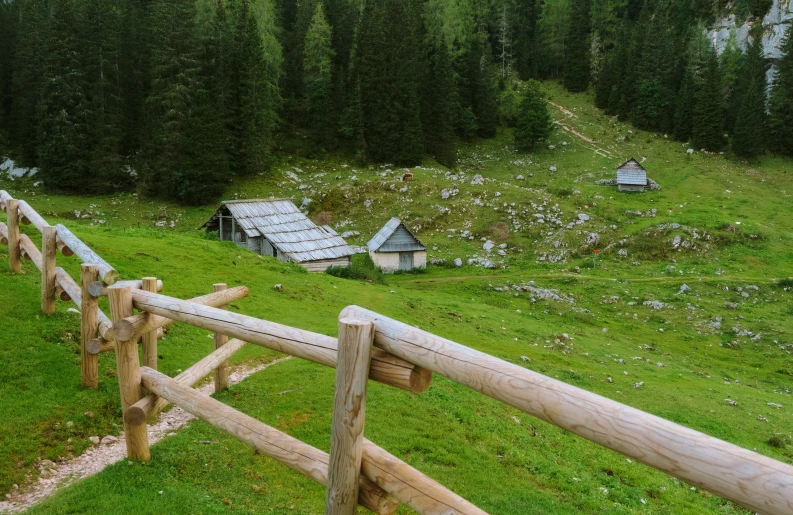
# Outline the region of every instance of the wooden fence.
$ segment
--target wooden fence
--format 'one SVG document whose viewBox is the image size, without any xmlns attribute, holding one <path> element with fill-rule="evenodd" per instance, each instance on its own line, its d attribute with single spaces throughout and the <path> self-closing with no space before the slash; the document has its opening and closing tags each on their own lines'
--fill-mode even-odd
<svg viewBox="0 0 793 515">
<path fill-rule="evenodd" d="M 357 306 L 346 307 L 339 316 L 339 338 L 335 338 L 227 311 L 224 306 L 249 294 L 247 288 L 215 284 L 213 293 L 185 301 L 160 294 L 162 283 L 154 278 L 119 282 L 117 272 L 63 226 L 50 227 L 28 204 L 0 191 L 0 205 L 7 213 L 7 224 L 0 223 L 0 241 L 9 245 L 9 267 L 21 273 L 21 258 L 30 259 L 42 274 L 42 311 L 52 314 L 56 298 L 75 301 L 81 310 L 83 384 L 97 386 L 97 354 L 115 350 L 128 458 L 136 460 L 150 460 L 146 422 L 171 402 L 289 467 L 326 486 L 326 513 L 351 515 L 359 504 L 378 514 L 393 514 L 402 503 L 421 514 L 484 514 L 482 510 L 363 437 L 368 379 L 419 394 L 428 389 L 434 372 L 520 410 L 760 513 L 793 514 L 793 467 L 540 374 Z M 213 373 L 216 392 L 228 386 L 227 359 L 247 344 L 259 345 L 337 369 L 329 455 L 191 388 L 203 378 Z M 173 322 L 184 323 L 214 332 L 215 350 L 173 379 L 157 371 L 157 341 L 163 327 Z M 64 256 L 75 255 L 83 262 L 79 285 L 55 264 L 56 249 Z M 19 233 L 19 223 L 31 223 L 42 233 L 42 252 L 27 237 Z M 97 308 L 98 297 L 109 298 L 111 319 Z"/>
</svg>

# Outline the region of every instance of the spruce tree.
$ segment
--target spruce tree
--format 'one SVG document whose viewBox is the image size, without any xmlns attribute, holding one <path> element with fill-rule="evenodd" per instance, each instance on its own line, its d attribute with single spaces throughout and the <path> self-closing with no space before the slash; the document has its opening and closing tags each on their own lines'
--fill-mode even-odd
<svg viewBox="0 0 793 515">
<path fill-rule="evenodd" d="M 12 121 L 13 99 L 13 91 L 12 87 L 14 64 L 14 50 L 16 42 L 16 28 L 18 17 L 14 16 L 17 7 L 4 2 L 0 2 L 0 34 L 4 34 L 0 39 L 0 149 L 6 146 L 6 138 L 11 127 Z"/>
<path fill-rule="evenodd" d="M 273 96 L 273 89 L 264 58 L 263 44 L 256 18 L 252 14 L 247 0 L 242 0 L 242 7 L 237 21 L 239 39 L 238 43 L 239 61 L 239 102 L 240 152 L 238 168 L 244 174 L 251 174 L 263 172 L 267 166 L 269 153 L 272 143 L 272 135 L 276 122 L 276 100 Z"/>
<path fill-rule="evenodd" d="M 32 167 L 37 165 L 37 159 L 39 116 L 38 110 L 44 81 L 45 58 L 46 52 L 42 51 L 47 46 L 47 29 L 49 14 L 47 0 L 22 0 L 18 7 L 17 39 L 14 54 L 14 68 L 12 80 L 12 89 L 13 93 L 10 144 L 18 150 L 19 164 Z"/>
<path fill-rule="evenodd" d="M 522 96 L 517 119 L 517 125 L 514 132 L 514 142 L 518 151 L 525 152 L 532 151 L 540 141 L 547 139 L 550 135 L 553 126 L 547 105 L 541 93 L 538 82 L 531 80 L 526 85 Z"/>
<path fill-rule="evenodd" d="M 691 139 L 693 127 L 693 115 L 696 102 L 696 84 L 693 72 L 689 67 L 685 73 L 683 81 L 676 98 L 676 108 L 675 112 L 673 136 L 677 141 L 688 141 Z"/>
<path fill-rule="evenodd" d="M 766 91 L 767 87 L 765 63 L 762 47 L 762 33 L 758 31 L 748 49 L 743 74 L 741 81 L 744 85 L 743 90 L 743 97 L 738 110 L 734 130 L 732 136 L 732 148 L 737 155 L 749 159 L 755 158 L 763 152 L 767 135 L 766 116 Z"/>
<path fill-rule="evenodd" d="M 388 162 L 407 166 L 419 164 L 424 154 L 423 136 L 420 119 L 420 104 L 418 90 L 422 75 L 420 50 L 419 46 L 421 14 L 419 0 L 366 0 L 362 11 L 356 47 L 356 78 L 360 86 L 360 110 L 363 123 L 361 141 L 365 147 L 367 157 L 374 162 Z"/>
<path fill-rule="evenodd" d="M 745 57 L 737 45 L 735 35 L 731 33 L 726 45 L 720 56 L 720 67 L 722 71 L 722 90 L 724 110 L 725 130 L 731 134 L 735 126 L 736 118 L 744 96 L 747 92 L 748 83 L 743 78 L 745 74 Z"/>
<path fill-rule="evenodd" d="M 477 128 L 477 133 L 480 137 L 487 138 L 495 137 L 498 126 L 498 109 L 497 92 L 492 61 L 492 53 L 488 45 L 484 42 L 477 48 L 481 48 L 481 53 L 472 53 L 472 65 L 475 70 L 471 73 L 476 79 L 472 109 L 476 118 Z"/>
<path fill-rule="evenodd" d="M 46 187 L 51 190 L 73 192 L 84 192 L 90 189 L 90 183 L 94 178 L 89 171 L 90 139 L 89 128 L 92 117 L 88 100 L 86 96 L 87 85 L 80 60 L 80 46 L 75 33 L 76 21 L 71 0 L 54 0 L 52 4 L 45 53 L 44 79 L 38 113 L 38 163 Z"/>
<path fill-rule="evenodd" d="M 787 31 L 782 47 L 782 57 L 777 61 L 769 104 L 769 142 L 772 149 L 778 152 L 793 157 L 793 25 Z"/>
<path fill-rule="evenodd" d="M 148 136 L 140 169 L 141 187 L 144 192 L 156 196 L 176 198 L 185 203 L 200 204 L 212 202 L 220 193 L 227 178 L 227 160 L 223 151 L 222 126 L 201 74 L 201 46 L 194 28 L 195 6 L 193 0 L 154 0 L 151 13 L 151 89 L 146 102 L 146 112 Z"/>
<path fill-rule="evenodd" d="M 696 148 L 711 151 L 721 150 L 724 146 L 725 141 L 723 135 L 723 121 L 721 79 L 718 57 L 715 48 L 713 48 L 706 64 L 701 84 L 698 88 L 693 118 L 692 133 L 693 143 Z"/>
<path fill-rule="evenodd" d="M 607 109 L 609 104 L 609 99 L 612 89 L 616 84 L 618 79 L 617 75 L 619 70 L 616 60 L 616 53 L 613 49 L 607 55 L 604 63 L 599 74 L 595 89 L 595 96 L 594 100 L 595 106 L 601 109 Z"/>
<path fill-rule="evenodd" d="M 318 3 L 310 26 L 306 34 L 303 73 L 304 85 L 309 114 L 309 126 L 315 142 L 321 146 L 326 147 L 330 145 L 334 139 L 332 95 L 332 71 L 334 52 L 332 44 L 332 31 L 326 19 L 322 3 Z"/>
<path fill-rule="evenodd" d="M 442 41 L 438 46 L 428 43 L 431 53 L 428 59 L 429 65 L 426 70 L 422 94 L 422 103 L 421 118 L 424 135 L 426 151 L 444 166 L 451 167 L 456 166 L 455 117 L 458 109 L 457 92 L 455 83 L 454 72 L 446 43 Z"/>
<path fill-rule="evenodd" d="M 590 43 L 589 38 L 591 26 L 590 14 L 591 0 L 572 0 L 571 13 L 564 57 L 564 85 L 567 90 L 573 92 L 579 92 L 584 91 L 588 88 L 590 76 Z"/>
</svg>

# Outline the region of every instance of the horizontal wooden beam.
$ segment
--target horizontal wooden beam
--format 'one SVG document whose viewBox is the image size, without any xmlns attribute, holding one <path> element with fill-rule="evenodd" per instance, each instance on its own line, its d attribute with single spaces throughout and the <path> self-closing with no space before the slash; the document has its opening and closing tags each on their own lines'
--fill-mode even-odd
<svg viewBox="0 0 793 515">
<path fill-rule="evenodd" d="M 131 340 L 157 328 L 163 327 L 175 321 L 173 318 L 145 313 L 141 313 L 118 322 L 114 325 L 114 331 L 122 340 Z M 210 306 L 214 307 L 223 306 L 232 302 L 239 300 L 248 296 L 249 292 L 248 288 L 244 286 L 238 286 L 233 288 L 196 297 L 187 301 L 179 301 L 193 304 Z M 144 290 L 132 290 L 134 300 L 135 292 Z"/>
<path fill-rule="evenodd" d="M 115 341 L 108 341 L 103 338 L 95 338 L 90 340 L 87 344 L 86 349 L 88 353 L 94 355 L 115 350 Z"/>
<path fill-rule="evenodd" d="M 69 230 L 69 229 L 59 223 L 56 227 L 58 236 L 80 259 L 82 263 L 89 264 L 96 264 L 99 268 L 99 275 L 106 284 L 111 285 L 117 282 L 119 276 L 118 272 Z"/>
<path fill-rule="evenodd" d="M 477 391 L 560 427 L 753 510 L 774 515 L 793 514 L 793 467 L 753 452 L 521 367 L 359 307 L 351 306 L 344 309 L 341 316 L 370 320 L 376 324 L 375 345 L 399 357 L 422 366 Z"/>
<path fill-rule="evenodd" d="M 179 384 L 192 387 L 214 371 L 219 365 L 227 360 L 238 351 L 243 348 L 246 342 L 236 339 L 231 339 L 223 346 L 214 351 L 174 378 Z M 167 400 L 156 395 L 150 394 L 131 406 L 124 414 L 124 418 L 127 423 L 133 426 L 141 425 L 150 417 L 157 414 L 169 404 Z"/>
<path fill-rule="evenodd" d="M 335 338 L 240 314 L 162 295 L 141 290 L 132 290 L 133 304 L 136 309 L 199 327 L 258 345 L 334 368 L 338 360 L 337 342 Z M 426 377 L 425 371 L 416 371 L 415 365 L 392 356 L 385 358 L 382 353 L 373 353 L 369 377 L 374 380 L 412 392 L 421 393 L 428 387 L 429 381 L 417 380 Z M 116 322 L 114 329 L 119 338 L 125 339 L 137 333 L 135 327 L 129 325 L 128 320 Z M 231 291 L 225 290 L 219 293 Z"/>
<path fill-rule="evenodd" d="M 31 260 L 40 271 L 43 265 L 42 255 L 40 251 L 32 241 L 26 234 L 19 234 L 19 243 L 21 251 L 21 254 L 24 259 Z"/>
<path fill-rule="evenodd" d="M 108 289 L 112 287 L 129 287 L 133 289 L 142 289 L 142 280 L 131 280 L 127 281 L 118 281 L 110 287 L 102 281 L 93 281 L 89 287 L 89 293 L 96 298 L 107 296 Z M 160 292 L 163 288 L 163 284 L 161 280 L 157 280 L 157 291 Z"/>
<path fill-rule="evenodd" d="M 23 215 L 22 222 L 26 224 L 33 224 L 39 232 L 43 232 L 44 228 L 50 226 L 26 201 L 20 200 L 18 206 L 20 214 Z M 62 239 L 58 238 L 56 240 L 56 246 L 63 256 L 71 256 L 75 253 L 66 245 Z"/>
<path fill-rule="evenodd" d="M 323 485 L 327 487 L 328 477 L 328 454 L 267 425 L 185 385 L 148 367 L 141 367 L 141 376 L 144 387 L 195 416 L 228 433 L 250 446 Z M 399 506 L 398 502 L 369 480 L 361 478 L 358 503 L 376 513 L 385 515 L 394 513 Z"/>
</svg>

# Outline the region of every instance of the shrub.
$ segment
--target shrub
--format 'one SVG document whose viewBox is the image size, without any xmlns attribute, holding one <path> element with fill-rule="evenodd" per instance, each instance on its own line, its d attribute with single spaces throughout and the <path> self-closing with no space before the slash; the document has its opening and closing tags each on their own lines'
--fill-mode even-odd
<svg viewBox="0 0 793 515">
<path fill-rule="evenodd" d="M 379 284 L 385 284 L 385 277 L 381 270 L 375 265 L 369 254 L 357 254 L 352 257 L 351 264 L 345 267 L 337 266 L 332 266 L 327 269 L 326 273 L 335 277 L 367 281 Z"/>
<path fill-rule="evenodd" d="M 328 211 L 322 211 L 317 214 L 312 220 L 318 225 L 326 225 L 332 223 L 333 219 L 332 213 Z"/>
</svg>

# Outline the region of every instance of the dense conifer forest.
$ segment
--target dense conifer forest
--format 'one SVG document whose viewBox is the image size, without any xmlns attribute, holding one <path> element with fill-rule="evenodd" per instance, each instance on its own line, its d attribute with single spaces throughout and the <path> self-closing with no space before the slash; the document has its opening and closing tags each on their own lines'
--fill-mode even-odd
<svg viewBox="0 0 793 515">
<path fill-rule="evenodd" d="M 457 145 L 475 138 L 493 138 L 500 127 L 514 128 L 516 148 L 529 152 L 546 137 L 551 127 L 539 80 L 559 80 L 572 92 L 591 91 L 597 107 L 639 128 L 666 134 L 701 150 L 730 152 L 737 159 L 754 159 L 767 151 L 793 155 L 793 37 L 789 28 L 769 86 L 768 62 L 760 44 L 762 25 L 756 22 L 746 51 L 731 43 L 718 55 L 704 28 L 728 9 L 740 18 L 760 20 L 772 4 L 770 0 L 431 0 L 8 0 L 0 5 L 0 150 L 24 166 L 37 166 L 48 190 L 92 194 L 126 189 L 189 203 L 207 203 L 219 196 L 230 177 L 265 173 L 277 150 L 316 155 L 336 151 L 355 152 L 363 162 L 413 166 L 428 156 L 449 167 L 455 166 Z"/>
</svg>

